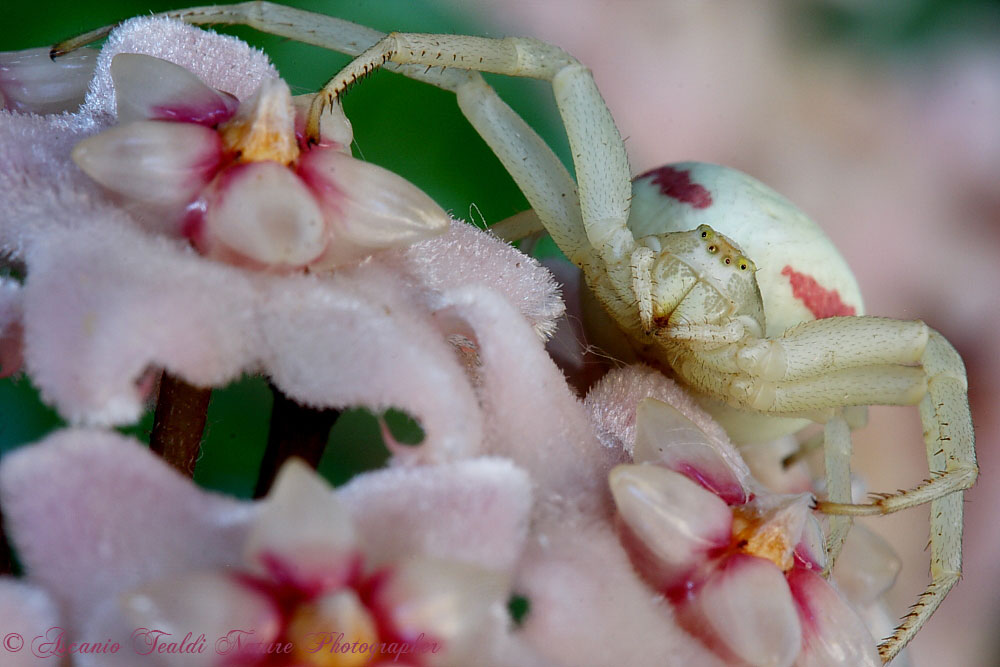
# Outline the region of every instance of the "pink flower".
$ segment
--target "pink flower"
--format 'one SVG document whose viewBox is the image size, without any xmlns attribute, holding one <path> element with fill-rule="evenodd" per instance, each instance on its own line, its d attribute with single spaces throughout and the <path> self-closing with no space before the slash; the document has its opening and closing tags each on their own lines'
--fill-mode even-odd
<svg viewBox="0 0 1000 667">
<path fill-rule="evenodd" d="M 233 97 L 216 91 L 227 90 L 243 102 L 229 121 L 229 131 L 255 136 L 255 124 L 241 125 L 239 119 L 289 117 L 283 87 L 264 57 L 241 42 L 166 20 L 134 19 L 113 32 L 99 57 L 85 105 L 76 113 L 49 117 L 0 111 L 0 249 L 26 268 L 26 280 L 17 292 L 25 372 L 62 415 L 74 423 L 119 424 L 134 421 L 143 411 L 149 370 L 162 368 L 194 385 L 220 387 L 244 373 L 263 372 L 292 399 L 314 406 L 400 407 L 420 421 L 427 436 L 420 450 L 408 453 L 422 460 L 445 460 L 474 451 L 481 443 L 481 416 L 471 385 L 448 337 L 456 333 L 437 311 L 447 291 L 474 284 L 501 292 L 542 336 L 549 332 L 563 308 L 551 276 L 535 262 L 488 234 L 457 222 L 440 235 L 405 247 L 382 247 L 380 239 L 368 238 L 364 256 L 383 248 L 367 259 L 325 274 L 249 270 L 272 260 L 241 242 L 271 238 L 265 205 L 258 217 L 231 211 L 280 182 L 289 185 L 280 205 L 323 211 L 317 254 L 299 263 L 282 254 L 276 265 L 288 269 L 310 264 L 314 269 L 341 252 L 328 245 L 333 237 L 361 223 L 391 246 L 402 237 L 385 229 L 363 208 L 370 204 L 388 215 L 411 196 L 394 188 L 388 175 L 326 146 L 304 149 L 293 135 L 278 133 L 278 143 L 300 156 L 291 168 L 274 160 L 237 163 L 216 149 L 228 141 L 214 128 L 196 122 L 142 120 L 113 127 L 119 111 L 136 116 L 167 112 L 212 124 L 233 111 Z M 119 150 L 128 152 L 112 134 L 138 132 L 138 142 L 166 138 L 148 158 L 156 169 L 144 172 L 135 162 L 108 183 L 126 190 L 128 196 L 97 185 L 69 157 L 83 139 L 85 162 L 115 170 L 115 162 L 105 158 Z M 385 185 L 383 191 L 362 203 L 329 192 L 328 165 L 348 164 L 340 170 L 337 184 L 360 181 Z M 202 249 L 239 267 L 193 253 L 182 234 L 191 202 L 205 204 L 197 236 Z M 265 169 L 262 190 L 238 193 L 225 184 Z M 134 79 L 160 75 L 162 85 L 150 92 Z M 202 172 L 191 168 L 191 154 L 205 154 L 208 165 Z M 116 60 L 119 54 L 136 53 L 171 60 L 177 67 L 138 55 Z M 177 133 L 193 133 L 206 141 L 177 142 Z M 327 219 L 334 201 L 347 218 Z M 129 93 L 119 100 L 111 72 Z M 191 105 L 178 112 L 178 89 Z M 229 224 L 251 224 L 229 237 Z M 361 247 L 338 241 L 335 248 Z M 264 86 L 256 104 L 248 101 Z"/>
<path fill-rule="evenodd" d="M 754 481 L 747 468 L 725 441 L 703 430 L 674 407 L 653 398 L 645 398 L 635 412 L 633 463 L 616 466 L 610 473 L 610 483 L 618 513 L 622 540 L 637 570 L 654 589 L 661 591 L 675 608 L 680 624 L 727 660 L 763 665 L 880 665 L 875 644 L 860 617 L 820 573 L 825 559 L 822 531 L 810 511 L 810 494 L 773 494 Z"/>
<path fill-rule="evenodd" d="M 325 116 L 320 146 L 308 146 L 302 133 L 311 96 L 293 102 L 287 85 L 279 79 L 265 79 L 251 99 L 242 104 L 233 95 L 210 88 L 185 68 L 149 55 L 120 53 L 110 63 L 119 125 L 78 143 L 71 156 L 83 171 L 115 195 L 149 228 L 189 238 L 205 254 L 234 264 L 260 268 L 325 270 L 355 263 L 377 250 L 403 246 L 444 233 L 450 222 L 444 211 L 420 190 L 392 172 L 350 157 L 351 127 L 337 106 Z"/>
<path fill-rule="evenodd" d="M 74 665 L 100 664 L 315 665 L 401 664 L 416 667 L 435 665 L 516 664 L 524 650 L 509 634 L 508 600 L 512 570 L 523 548 L 531 499 L 531 486 L 523 471 L 500 459 L 476 459 L 448 465 L 388 470 L 362 475 L 335 493 L 304 465 L 292 462 L 282 470 L 269 497 L 258 503 L 237 502 L 199 490 L 133 441 L 100 431 L 68 430 L 5 458 L 0 470 L 0 492 L 10 532 L 25 565 L 29 583 L 46 592 L 59 606 L 61 624 L 49 613 L 30 616 L 16 626 L 29 644 L 35 636 L 51 642 L 62 630 L 66 642 L 119 643 L 122 649 L 113 655 L 71 655 Z M 162 645 L 180 642 L 190 632 L 189 647 L 204 633 L 203 651 L 160 653 Z M 24 598 L 27 585 L 0 584 L 0 599 Z M 256 641 L 273 650 L 270 658 L 247 647 Z M 340 647 L 358 642 L 349 652 Z"/>
</svg>

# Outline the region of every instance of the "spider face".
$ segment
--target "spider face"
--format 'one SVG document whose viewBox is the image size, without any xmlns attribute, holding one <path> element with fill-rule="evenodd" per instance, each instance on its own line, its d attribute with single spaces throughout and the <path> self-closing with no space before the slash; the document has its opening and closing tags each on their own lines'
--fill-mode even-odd
<svg viewBox="0 0 1000 667">
<path fill-rule="evenodd" d="M 734 242 L 704 224 L 689 232 L 677 232 L 645 237 L 637 242 L 658 254 L 651 269 L 653 322 L 658 329 L 696 322 L 711 324 L 724 324 L 732 318 L 745 315 L 751 318 L 759 331 L 763 331 L 764 317 L 760 294 L 754 276 L 756 268 L 752 261 L 746 258 Z"/>
</svg>

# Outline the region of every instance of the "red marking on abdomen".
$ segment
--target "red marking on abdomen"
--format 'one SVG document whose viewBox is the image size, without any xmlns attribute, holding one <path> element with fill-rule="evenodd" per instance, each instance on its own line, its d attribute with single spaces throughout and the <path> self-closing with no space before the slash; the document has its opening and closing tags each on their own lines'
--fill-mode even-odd
<svg viewBox="0 0 1000 667">
<path fill-rule="evenodd" d="M 690 171 L 677 169 L 669 166 L 664 166 L 657 169 L 651 170 L 642 174 L 638 178 L 652 177 L 652 182 L 659 187 L 660 192 L 664 195 L 670 197 L 699 209 L 708 208 L 713 202 L 711 194 L 705 187 L 690 180 Z"/>
<path fill-rule="evenodd" d="M 806 274 L 797 272 L 790 266 L 786 265 L 780 273 L 789 278 L 794 297 L 802 302 L 811 313 L 818 319 L 836 316 L 852 316 L 856 314 L 855 308 L 844 303 L 836 290 L 829 290 L 820 285 L 814 278 Z"/>
</svg>

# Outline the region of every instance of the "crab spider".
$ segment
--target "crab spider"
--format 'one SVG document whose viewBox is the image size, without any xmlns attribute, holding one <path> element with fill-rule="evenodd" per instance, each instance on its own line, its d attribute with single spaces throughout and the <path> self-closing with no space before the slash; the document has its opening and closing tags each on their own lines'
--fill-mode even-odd
<svg viewBox="0 0 1000 667">
<path fill-rule="evenodd" d="M 197 24 L 241 24 L 357 56 L 316 97 L 306 132 L 317 137 L 320 115 L 350 83 L 383 65 L 456 93 L 461 110 L 498 156 L 531 204 L 533 212 L 501 226 L 522 236 L 539 222 L 571 261 L 582 269 L 589 288 L 627 340 L 626 354 L 654 363 L 690 387 L 737 441 L 773 437 L 799 429 L 807 420 L 823 423 L 828 498 L 817 509 L 832 516 L 827 548 L 833 561 L 854 516 L 883 514 L 931 502 L 931 583 L 890 638 L 878 647 L 883 660 L 889 662 L 925 623 L 961 575 L 962 491 L 972 485 L 978 474 L 964 365 L 950 343 L 923 323 L 861 316 L 860 293 L 846 264 L 818 227 L 778 194 L 747 176 L 719 166 L 692 163 L 665 167 L 632 180 L 622 139 L 588 69 L 560 48 L 532 39 L 394 33 L 387 35 L 348 22 L 264 2 L 171 11 L 164 15 Z M 850 433 L 860 405 L 919 405 L 931 478 L 911 490 L 881 495 L 869 504 L 851 504 L 849 480 Z M 576 183 L 548 146 L 479 76 L 480 71 L 549 80 L 568 135 L 577 176 Z M 54 55 L 101 37 L 106 28 L 56 46 Z M 810 274 L 794 269 L 806 262 Z"/>
</svg>

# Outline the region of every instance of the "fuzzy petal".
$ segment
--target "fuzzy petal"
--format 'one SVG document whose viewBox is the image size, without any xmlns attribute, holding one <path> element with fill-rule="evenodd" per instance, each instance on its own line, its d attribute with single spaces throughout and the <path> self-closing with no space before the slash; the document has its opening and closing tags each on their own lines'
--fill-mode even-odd
<svg viewBox="0 0 1000 667">
<path fill-rule="evenodd" d="M 827 665 L 849 665 L 861 667 L 876 667 L 881 664 L 874 640 L 860 617 L 833 588 L 829 583 L 816 573 L 801 568 L 788 573 L 788 582 L 797 603 L 802 626 L 802 652 L 795 664 L 799 667 L 823 667 Z"/>
<path fill-rule="evenodd" d="M 135 420 L 142 412 L 144 399 L 136 383 L 150 365 L 163 366 L 197 386 L 219 385 L 236 378 L 243 369 L 252 367 L 259 344 L 253 325 L 255 290 L 244 274 L 235 269 L 206 261 L 162 238 L 151 238 L 130 227 L 114 225 L 95 218 L 86 227 L 67 232 L 35 247 L 28 260 L 31 267 L 25 289 L 26 368 L 46 399 L 54 403 L 65 417 L 74 422 L 123 423 Z"/>
<path fill-rule="evenodd" d="M 280 613 L 268 599 L 224 574 L 222 570 L 214 571 L 205 570 L 162 579 L 122 595 L 121 600 L 128 623 L 127 627 L 136 628 L 125 650 L 146 659 L 156 659 L 158 664 L 180 667 L 217 665 L 219 660 L 214 643 L 235 629 L 253 633 L 254 641 L 269 642 L 274 640 L 280 629 Z M 200 634 L 205 636 L 205 650 L 201 652 L 158 653 L 156 649 L 160 645 L 184 641 L 188 646 L 197 646 Z"/>
<path fill-rule="evenodd" d="M 79 140 L 101 129 L 90 117 L 81 114 L 52 116 L 21 115 L 0 111 L 0 247 L 6 256 L 22 260 L 28 247 L 48 234 L 81 223 L 93 215 L 128 222 L 128 217 L 100 195 L 100 188 L 69 159 L 71 150 Z"/>
<path fill-rule="evenodd" d="M 87 48 L 81 49 L 53 61 L 46 46 L 22 51 L 0 53 L 0 107 L 25 113 L 52 114 L 75 110 L 82 103 L 95 68 L 98 51 Z"/>
<path fill-rule="evenodd" d="M 750 495 L 744 487 L 740 474 L 746 472 L 743 462 L 732 448 L 725 448 L 670 404 L 651 398 L 641 400 L 636 409 L 636 438 L 632 456 L 636 463 L 648 462 L 657 464 L 688 476 L 732 505 L 745 503 Z"/>
<path fill-rule="evenodd" d="M 234 97 L 220 93 L 206 85 L 196 76 L 184 68 L 165 60 L 144 54 L 129 54 L 121 53 L 112 58 L 110 70 L 115 90 L 118 122 L 124 124 L 140 120 L 164 120 L 194 123 L 210 127 L 228 119 L 235 113 L 238 103 Z"/>
<path fill-rule="evenodd" d="M 606 446 L 622 450 L 631 456 L 635 444 L 636 432 L 636 408 L 643 398 L 653 398 L 673 406 L 715 442 L 720 449 L 727 449 L 731 452 L 723 457 L 734 464 L 741 459 L 730 444 L 724 430 L 711 419 L 682 388 L 659 372 L 647 366 L 635 365 L 608 372 L 588 393 L 586 403 L 602 441 Z M 738 473 L 741 477 L 750 475 L 748 471 Z"/>
<path fill-rule="evenodd" d="M 159 18 L 139 17 L 126 21 L 112 32 L 100 53 L 94 79 L 87 95 L 86 109 L 96 115 L 114 115 L 116 104 L 111 69 L 112 60 L 118 53 L 137 53 L 157 57 L 176 64 L 192 73 L 211 88 L 229 93 L 241 100 L 249 98 L 265 79 L 276 77 L 277 73 L 264 53 L 249 46 L 239 39 L 199 29 L 177 21 Z"/>
<path fill-rule="evenodd" d="M 313 264 L 314 270 L 323 270 L 354 261 L 378 249 L 406 246 L 444 233 L 450 224 L 450 218 L 429 196 L 401 177 L 379 166 L 361 161 L 332 149 L 316 148 L 301 156 L 298 173 L 317 195 L 322 204 L 330 229 L 329 243 L 326 253 Z"/>
<path fill-rule="evenodd" d="M 711 550 L 728 545 L 732 534 L 732 512 L 723 500 L 682 475 L 663 467 L 652 465 L 619 465 L 610 472 L 610 485 L 619 513 L 629 530 L 629 537 L 638 541 L 643 557 L 639 569 L 644 576 L 657 582 L 658 586 L 671 587 L 706 559 Z"/>
<path fill-rule="evenodd" d="M 46 635 L 50 628 L 59 627 L 59 616 L 55 605 L 47 593 L 42 589 L 10 577 L 2 577 L 0 581 L 0 630 L 3 634 L 0 649 L 5 667 L 31 667 L 55 663 L 57 659 L 47 655 L 35 656 L 30 649 L 35 637 Z"/>
<path fill-rule="evenodd" d="M 201 188 L 205 186 L 220 163 L 222 155 L 221 143 L 215 131 L 195 124 L 158 121 L 139 121 L 114 128 L 80 142 L 72 152 L 73 161 L 89 176 L 106 188 L 129 199 L 146 203 L 167 206 L 183 206 L 190 202 Z"/>
<path fill-rule="evenodd" d="M 713 575 L 694 596 L 682 612 L 692 627 L 705 635 L 707 640 L 724 654 L 728 653 L 749 664 L 765 666 L 790 666 L 799 652 L 802 640 L 802 629 L 793 598 L 782 572 L 770 561 L 750 556 L 737 555 L 726 559 L 724 566 Z"/>
<path fill-rule="evenodd" d="M 374 263 L 324 277 L 296 276 L 267 280 L 261 299 L 259 324 L 265 348 L 262 363 L 276 384 L 290 397 L 316 407 L 341 407 L 363 405 L 378 411 L 394 406 L 417 418 L 426 436 L 421 444 L 396 453 L 398 457 L 435 463 L 482 452 L 482 415 L 468 380 L 448 343 L 432 324 L 419 294 L 408 290 L 397 275 Z"/>
<path fill-rule="evenodd" d="M 478 369 L 480 394 L 488 421 L 487 434 L 490 452 L 507 456 L 529 471 L 538 482 L 543 505 L 572 505 L 588 511 L 611 508 L 606 478 L 611 462 L 597 441 L 583 407 L 568 387 L 563 376 L 546 353 L 542 342 L 509 302 L 499 294 L 481 287 L 468 287 L 450 291 L 441 297 L 448 308 L 438 313 L 443 321 L 464 322 L 468 328 L 465 332 L 472 337 L 478 349 L 480 365 Z"/>
<path fill-rule="evenodd" d="M 554 331 L 556 320 L 565 312 L 559 288 L 551 273 L 534 259 L 525 255 L 489 232 L 459 221 L 453 221 L 445 234 L 413 245 L 398 254 L 398 260 L 404 270 L 429 288 L 439 292 L 470 285 L 481 285 L 503 294 L 528 320 L 539 335 L 546 338 Z M 387 260 L 395 262 L 397 258 Z"/>
<path fill-rule="evenodd" d="M 10 453 L 0 465 L 0 498 L 10 533 L 30 580 L 46 588 L 64 611 L 68 628 L 85 628 L 91 617 L 119 592 L 129 591 L 148 581 L 201 568 L 217 568 L 237 565 L 252 507 L 200 491 L 134 440 L 112 433 L 89 430 L 64 430 L 35 445 Z"/>
<path fill-rule="evenodd" d="M 389 563 L 414 553 L 445 559 L 469 562 L 485 568 L 500 570 L 511 569 L 522 552 L 527 533 L 532 492 L 530 480 L 525 473 L 504 459 L 483 458 L 436 466 L 393 468 L 360 476 L 338 490 L 338 496 L 349 509 L 366 556 L 374 563 Z"/>
</svg>

